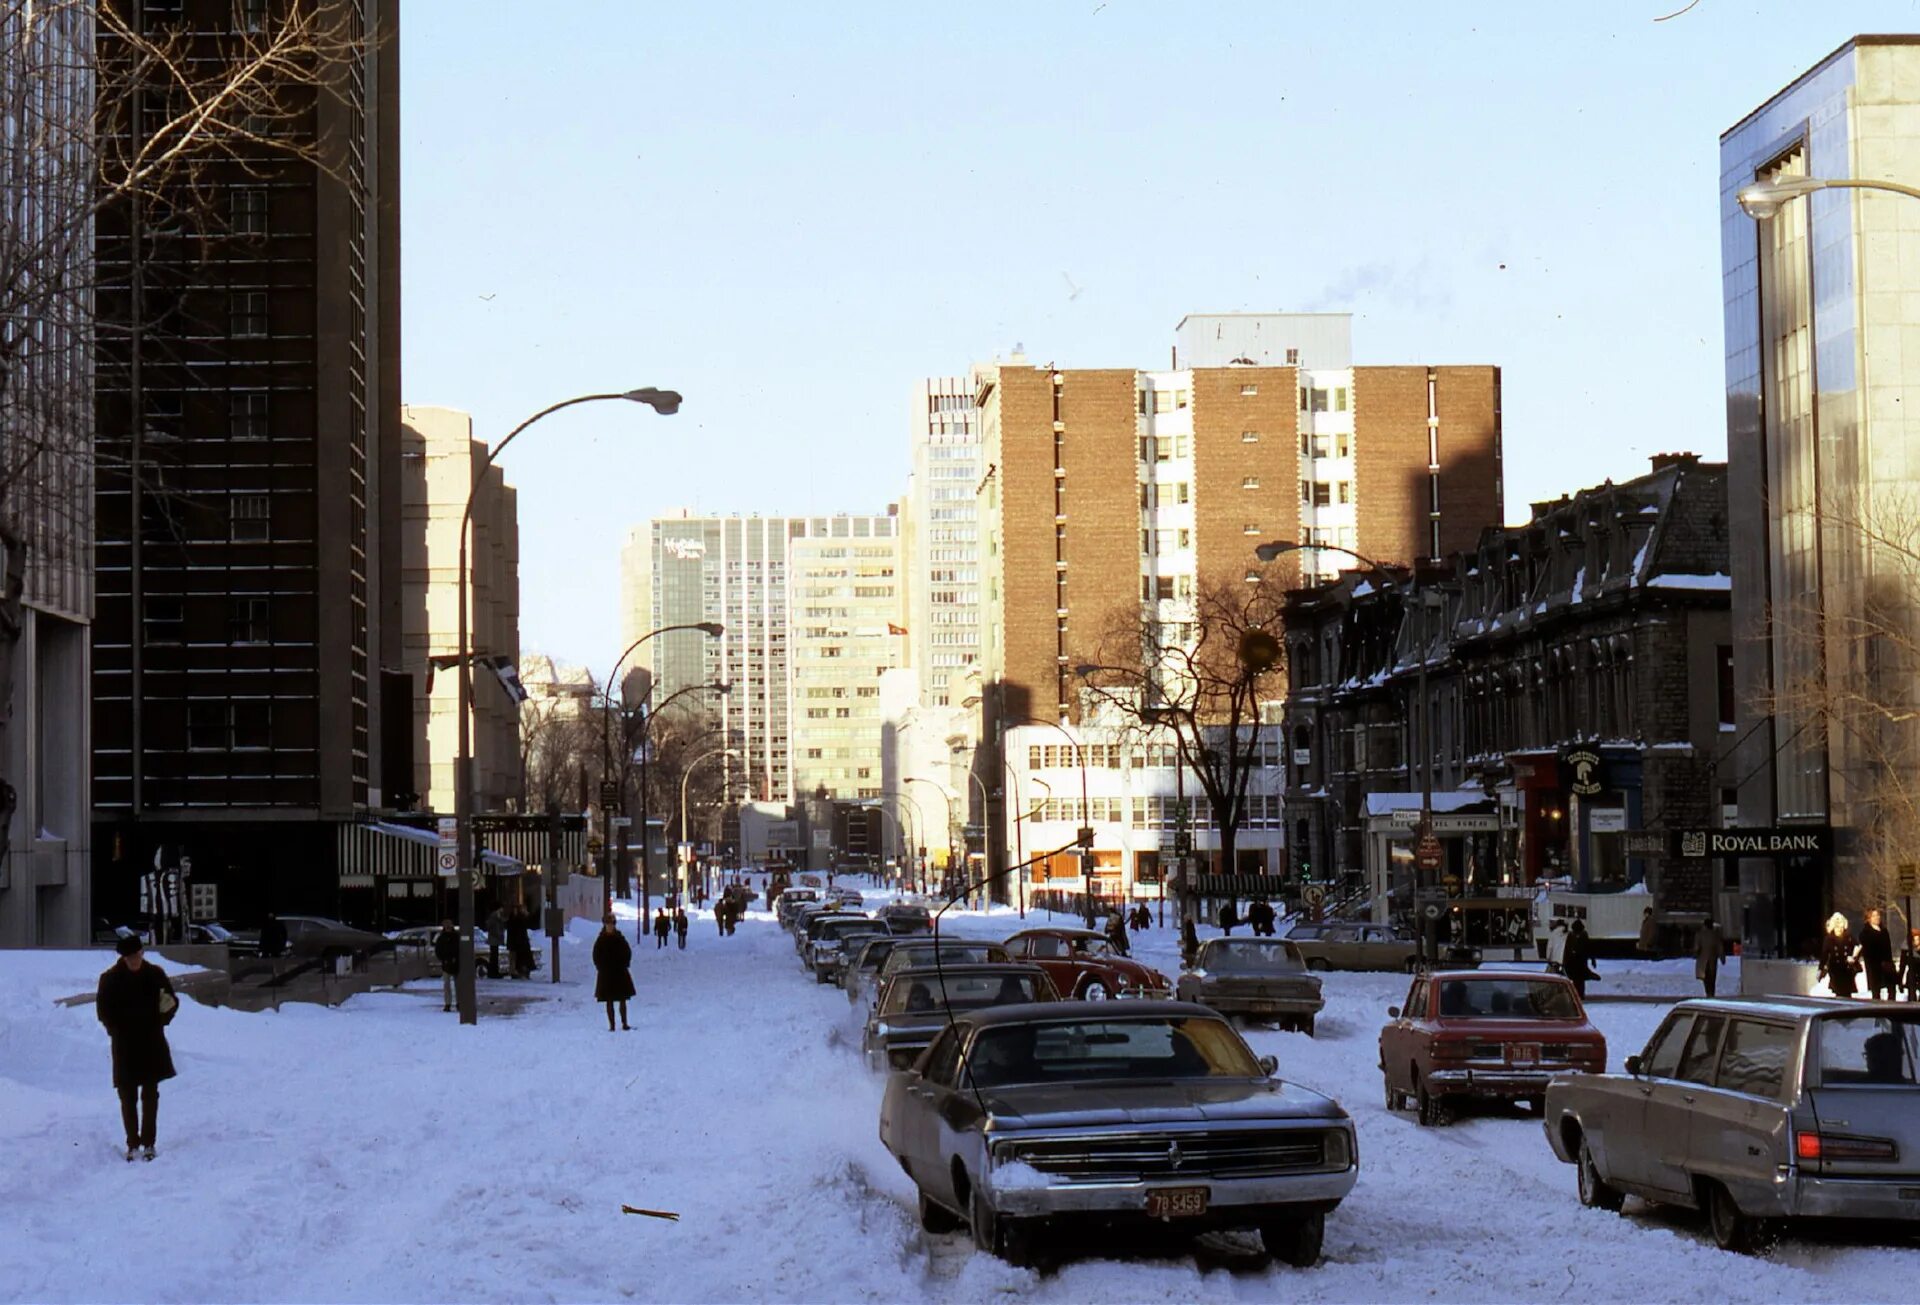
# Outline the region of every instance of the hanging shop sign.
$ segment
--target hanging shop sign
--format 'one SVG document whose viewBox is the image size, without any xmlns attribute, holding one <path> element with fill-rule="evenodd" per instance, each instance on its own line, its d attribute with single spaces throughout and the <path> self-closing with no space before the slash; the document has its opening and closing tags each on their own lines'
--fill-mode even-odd
<svg viewBox="0 0 1920 1305">
<path fill-rule="evenodd" d="M 1752 857 L 1781 859 L 1809 855 L 1831 855 L 1835 846 L 1831 826 L 1799 826 L 1708 829 L 1683 829 L 1678 832 L 1679 855 L 1684 858 Z"/>
<path fill-rule="evenodd" d="M 1604 762 L 1596 749 L 1578 745 L 1562 753 L 1561 762 L 1565 777 L 1565 786 L 1568 792 L 1581 797 L 1596 795 L 1605 789 Z"/>
</svg>

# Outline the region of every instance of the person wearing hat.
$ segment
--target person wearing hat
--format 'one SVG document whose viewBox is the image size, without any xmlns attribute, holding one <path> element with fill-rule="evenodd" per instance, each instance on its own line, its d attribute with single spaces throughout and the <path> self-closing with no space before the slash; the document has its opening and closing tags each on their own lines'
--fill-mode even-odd
<svg viewBox="0 0 1920 1305">
<path fill-rule="evenodd" d="M 158 1085 L 176 1074 L 164 1030 L 178 1010 L 178 999 L 166 974 L 144 958 L 140 937 L 129 934 L 115 944 L 119 960 L 99 977 L 95 1010 L 111 1041 L 113 1083 L 119 1095 L 127 1144 L 126 1159 L 132 1161 L 139 1155 L 149 1162 L 155 1158 Z"/>
<path fill-rule="evenodd" d="M 615 1009 L 617 1004 L 621 1029 L 628 1029 L 627 1004 L 636 992 L 630 969 L 632 958 L 631 948 L 617 928 L 615 915 L 608 913 L 603 916 L 603 927 L 592 948 L 592 959 L 596 972 L 595 1000 L 605 1003 L 609 1031 L 614 1031 Z"/>
</svg>

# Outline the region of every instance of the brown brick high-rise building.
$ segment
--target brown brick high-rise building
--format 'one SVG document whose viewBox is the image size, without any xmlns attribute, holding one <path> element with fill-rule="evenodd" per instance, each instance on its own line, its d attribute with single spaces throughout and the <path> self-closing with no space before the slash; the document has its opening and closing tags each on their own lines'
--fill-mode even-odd
<svg viewBox="0 0 1920 1305">
<path fill-rule="evenodd" d="M 101 213 L 96 240 L 99 280 L 97 614 L 92 633 L 94 875 L 96 914 L 119 920 L 139 909 L 141 876 L 189 863 L 194 885 L 215 888 L 221 918 L 255 922 L 267 908 L 354 913 L 337 827 L 389 803 L 389 787 L 412 788 L 404 748 L 411 726 L 400 644 L 399 126 L 397 0 L 290 0 L 304 8 L 319 4 L 365 42 L 363 54 L 325 65 L 326 92 L 289 85 L 285 114 L 248 125 L 275 145 L 241 144 L 200 171 L 197 202 L 171 208 L 164 197 L 140 196 Z M 216 0 L 115 0 L 138 28 L 212 52 L 280 20 L 287 7 Z M 116 149 L 155 135 L 180 108 L 150 92 L 107 129 Z M 371 896 L 370 873 L 349 885 Z"/>
</svg>

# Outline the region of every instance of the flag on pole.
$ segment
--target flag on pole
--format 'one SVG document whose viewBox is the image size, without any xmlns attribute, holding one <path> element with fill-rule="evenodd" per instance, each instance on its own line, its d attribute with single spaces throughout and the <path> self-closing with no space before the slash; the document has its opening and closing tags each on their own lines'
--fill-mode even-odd
<svg viewBox="0 0 1920 1305">
<path fill-rule="evenodd" d="M 527 701 L 528 695 L 519 677 L 515 659 L 506 653 L 487 658 L 487 663 L 510 698 L 516 705 Z"/>
<path fill-rule="evenodd" d="M 903 637 L 908 635 L 908 629 L 902 626 L 889 622 L 888 625 L 888 631 L 889 635 Z"/>
</svg>

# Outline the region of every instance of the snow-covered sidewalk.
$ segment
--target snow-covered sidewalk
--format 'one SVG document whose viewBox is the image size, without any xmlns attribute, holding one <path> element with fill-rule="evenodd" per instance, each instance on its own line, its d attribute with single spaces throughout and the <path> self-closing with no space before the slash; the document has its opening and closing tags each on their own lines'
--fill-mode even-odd
<svg viewBox="0 0 1920 1305">
<path fill-rule="evenodd" d="M 974 1253 L 964 1236 L 928 1237 L 917 1229 L 908 1181 L 876 1141 L 880 1081 L 860 1061 L 855 1017 L 840 989 L 813 985 L 771 917 L 756 913 L 729 939 L 698 916 L 686 952 L 636 947 L 634 1032 L 610 1034 L 591 996 L 590 929 L 582 923 L 564 944 L 563 982 L 489 983 L 528 1000 L 517 1015 L 463 1028 L 440 1010 L 439 982 L 357 996 L 337 1009 L 292 1006 L 254 1015 L 187 1004 L 170 1031 L 181 1076 L 163 1088 L 157 1163 L 125 1164 L 104 1039 L 90 1007 L 60 1008 L 55 999 L 91 988 L 107 953 L 0 953 L 0 1300 L 30 1301 L 973 1300 L 1002 1295 L 1053 1301 L 1193 1300 L 1202 1297 L 1352 1300 L 1907 1300 L 1920 1249 L 1789 1241 L 1767 1261 L 1720 1254 L 1687 1217 L 1630 1206 L 1626 1219 L 1579 1208 L 1571 1170 L 1555 1162 L 1531 1119 L 1481 1116 L 1435 1132 L 1384 1110 L 1375 1058 L 1376 1030 L 1406 985 L 1400 976 L 1330 975 L 1319 1038 L 1255 1031 L 1256 1049 L 1279 1056 L 1283 1074 L 1339 1097 L 1357 1119 L 1363 1173 L 1353 1197 L 1328 1221 L 1327 1262 L 1312 1272 L 1166 1253 L 1080 1260 L 1045 1278 Z M 1616 1066 L 1660 1020 L 1657 1004 L 1596 1008 Z M 1003 937 L 1021 922 L 1002 913 L 948 917 L 954 931 Z M 1138 940 L 1144 959 L 1173 973 L 1171 929 Z M 621 1213 L 624 1205 L 679 1213 L 677 1223 Z"/>
</svg>

